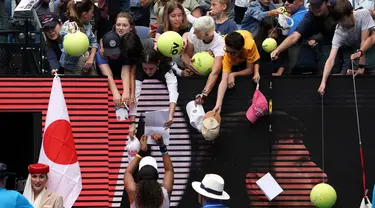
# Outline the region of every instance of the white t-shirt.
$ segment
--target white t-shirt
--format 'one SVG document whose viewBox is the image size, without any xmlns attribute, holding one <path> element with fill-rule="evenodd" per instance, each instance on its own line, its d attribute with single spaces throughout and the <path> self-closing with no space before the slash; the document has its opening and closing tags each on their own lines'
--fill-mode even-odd
<svg viewBox="0 0 375 208">
<path fill-rule="evenodd" d="M 189 31 L 188 38 L 189 42 L 193 45 L 194 49 L 194 54 L 199 52 L 212 50 L 213 53 L 215 57 L 225 56 L 224 55 L 224 48 L 225 44 L 224 39 L 220 35 L 215 32 L 214 34 L 214 38 L 211 42 L 207 44 L 197 38 L 197 37 L 194 33 L 194 28 L 191 28 L 190 33 Z"/>
<path fill-rule="evenodd" d="M 354 12 L 355 26 L 354 31 L 349 31 L 338 24 L 335 31 L 334 36 L 332 40 L 332 48 L 336 48 L 337 49 L 341 47 L 343 45 L 356 48 L 359 48 L 361 43 L 361 33 L 362 31 L 371 29 L 375 28 L 375 23 L 371 16 L 371 15 L 368 9 L 361 9 Z"/>
<path fill-rule="evenodd" d="M 247 8 L 249 5 L 249 0 L 235 0 L 235 5 L 239 7 Z"/>
<path fill-rule="evenodd" d="M 374 10 L 374 0 L 349 0 L 352 5 L 355 9 L 359 9 L 357 8 L 362 7 L 365 9 L 369 9 Z M 353 5 L 354 2 L 354 7 Z"/>
</svg>

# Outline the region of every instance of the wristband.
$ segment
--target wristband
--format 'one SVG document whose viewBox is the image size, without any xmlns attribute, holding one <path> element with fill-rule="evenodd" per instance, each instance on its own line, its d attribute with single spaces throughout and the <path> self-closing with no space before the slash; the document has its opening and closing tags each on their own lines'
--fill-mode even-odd
<svg viewBox="0 0 375 208">
<path fill-rule="evenodd" d="M 202 94 L 197 94 L 195 98 L 199 98 L 199 97 L 203 99 L 204 99 L 208 96 L 206 94 L 200 93 Z"/>
<path fill-rule="evenodd" d="M 203 91 L 201 93 L 202 96 L 207 97 L 207 92 L 204 88 Z"/>
<path fill-rule="evenodd" d="M 141 159 L 142 158 L 146 156 L 147 156 L 147 152 L 146 152 L 142 150 L 140 150 L 137 155 L 139 155 Z M 137 157 L 138 157 L 139 156 L 137 156 Z"/>
<path fill-rule="evenodd" d="M 160 151 L 162 154 L 163 155 L 168 152 L 167 147 L 166 145 L 161 145 L 163 146 L 159 146 Z"/>
<path fill-rule="evenodd" d="M 359 56 L 362 57 L 363 56 L 364 52 L 361 50 L 359 49 L 355 52 L 360 52 L 361 55 Z"/>
<path fill-rule="evenodd" d="M 358 68 L 365 68 L 365 65 L 361 64 L 360 65 L 359 63 Z"/>
<path fill-rule="evenodd" d="M 143 157 L 138 154 L 136 154 L 136 158 L 137 156 L 139 159 L 143 159 L 141 158 Z"/>
</svg>

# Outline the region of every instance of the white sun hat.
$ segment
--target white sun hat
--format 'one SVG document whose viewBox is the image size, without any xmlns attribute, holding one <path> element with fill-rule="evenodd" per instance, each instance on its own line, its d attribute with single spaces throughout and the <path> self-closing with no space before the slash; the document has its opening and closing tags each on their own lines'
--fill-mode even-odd
<svg viewBox="0 0 375 208">
<path fill-rule="evenodd" d="M 224 179 L 220 176 L 216 174 L 206 174 L 202 181 L 203 182 L 192 182 L 192 186 L 195 191 L 200 194 L 204 196 L 212 199 L 225 200 L 229 200 L 230 198 L 229 194 L 224 191 Z"/>
</svg>

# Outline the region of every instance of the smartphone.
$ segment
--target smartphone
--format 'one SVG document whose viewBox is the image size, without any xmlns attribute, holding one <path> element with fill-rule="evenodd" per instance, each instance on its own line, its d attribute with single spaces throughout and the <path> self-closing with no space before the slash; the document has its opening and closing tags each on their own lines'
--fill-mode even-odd
<svg viewBox="0 0 375 208">
<path fill-rule="evenodd" d="M 156 30 L 157 28 L 158 27 L 154 24 L 150 24 L 151 31 L 152 30 Z"/>
</svg>

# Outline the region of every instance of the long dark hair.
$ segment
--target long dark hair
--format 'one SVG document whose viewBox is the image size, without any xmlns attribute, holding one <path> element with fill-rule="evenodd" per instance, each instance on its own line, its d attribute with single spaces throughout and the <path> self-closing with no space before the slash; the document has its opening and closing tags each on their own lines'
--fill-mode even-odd
<svg viewBox="0 0 375 208">
<path fill-rule="evenodd" d="M 276 40 L 276 41 L 278 44 L 282 42 L 282 34 L 280 29 L 278 27 L 277 29 L 278 23 L 278 21 L 273 17 L 265 17 L 262 22 L 261 22 L 259 31 L 256 37 L 255 36 L 255 41 L 258 48 L 258 49 L 262 48 L 262 43 L 267 37 L 268 39 L 268 31 L 273 28 L 275 29 L 278 35 L 278 37 Z"/>
<path fill-rule="evenodd" d="M 75 22 L 77 23 L 79 27 L 83 27 L 83 24 L 81 20 L 81 16 L 84 12 L 88 12 L 93 9 L 94 9 L 94 3 L 90 0 L 83 0 L 79 2 L 75 2 L 74 0 L 70 0 L 67 5 L 67 10 L 66 15 L 69 21 L 71 22 Z"/>
<path fill-rule="evenodd" d="M 136 63 L 143 49 L 143 46 L 141 41 L 138 35 L 132 32 L 128 32 L 130 33 L 126 33 L 121 40 L 121 49 L 123 57 L 133 60 Z"/>
<path fill-rule="evenodd" d="M 162 205 L 164 198 L 164 196 L 161 185 L 156 181 L 158 180 L 142 180 L 137 183 L 135 203 L 137 208 L 158 208 Z"/>
<path fill-rule="evenodd" d="M 158 65 L 160 60 L 158 52 L 153 49 L 149 48 L 144 50 L 143 50 L 140 57 L 140 63 L 153 64 Z"/>
<path fill-rule="evenodd" d="M 154 64 L 158 66 L 159 70 L 161 70 L 161 76 L 163 77 L 159 77 L 162 81 L 163 79 L 164 74 L 170 70 L 170 66 L 167 57 L 163 56 L 163 55 L 156 51 L 152 48 L 148 48 L 144 50 L 143 50 L 140 56 L 140 64 Z"/>
</svg>

